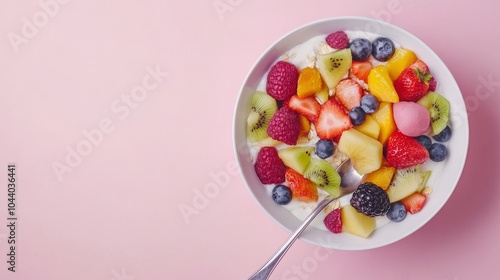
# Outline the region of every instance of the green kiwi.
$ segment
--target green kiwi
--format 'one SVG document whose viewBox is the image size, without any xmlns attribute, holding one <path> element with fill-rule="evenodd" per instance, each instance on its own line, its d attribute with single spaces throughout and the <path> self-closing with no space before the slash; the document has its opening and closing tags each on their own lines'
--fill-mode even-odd
<svg viewBox="0 0 500 280">
<path fill-rule="evenodd" d="M 430 175 L 430 171 L 422 171 L 420 165 L 416 165 L 410 167 L 397 170 L 387 190 L 386 191 L 389 197 L 391 203 L 402 199 L 414 193 L 422 190 L 426 183 L 428 178 Z"/>
<path fill-rule="evenodd" d="M 323 79 L 329 88 L 334 88 L 339 82 L 348 72 L 352 65 L 352 57 L 350 49 L 343 49 L 334 52 L 323 55 L 318 55 L 317 63 L 318 69 Z"/>
<path fill-rule="evenodd" d="M 278 150 L 278 155 L 285 165 L 286 166 L 296 171 L 301 174 L 304 174 L 305 171 L 310 162 L 311 158 L 315 148 L 312 146 L 295 146 L 297 147 L 292 147 L 284 149 Z"/>
<path fill-rule="evenodd" d="M 331 195 L 336 196 L 340 196 L 340 184 L 341 180 L 340 176 L 330 163 L 324 160 L 315 158 L 311 158 L 310 162 L 304 173 L 304 177 L 308 179 L 324 190 Z"/>
<path fill-rule="evenodd" d="M 264 139 L 268 137 L 267 131 L 268 124 L 272 116 L 276 113 L 277 109 L 277 105 L 276 100 L 267 94 L 260 91 L 256 91 L 253 95 L 251 101 L 251 110 L 247 118 L 247 136 L 251 142 L 255 142 Z"/>
<path fill-rule="evenodd" d="M 449 118 L 450 109 L 450 105 L 449 101 L 437 92 L 430 92 L 418 101 L 418 103 L 423 106 L 426 107 L 430 114 L 432 131 L 433 135 L 440 133 L 447 125 Z"/>
</svg>

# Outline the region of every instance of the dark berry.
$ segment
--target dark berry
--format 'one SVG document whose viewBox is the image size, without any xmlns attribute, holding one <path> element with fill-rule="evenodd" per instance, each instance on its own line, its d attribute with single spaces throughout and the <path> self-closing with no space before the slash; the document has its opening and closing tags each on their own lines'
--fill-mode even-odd
<svg viewBox="0 0 500 280">
<path fill-rule="evenodd" d="M 414 138 L 423 146 L 428 150 L 430 149 L 432 142 L 432 141 L 428 136 L 424 135 L 421 135 Z"/>
<path fill-rule="evenodd" d="M 349 111 L 348 116 L 350 117 L 352 125 L 357 126 L 357 125 L 361 125 L 365 120 L 366 118 L 366 114 L 364 110 L 359 106 L 353 108 Z"/>
<path fill-rule="evenodd" d="M 342 31 L 338 31 L 328 35 L 326 38 L 326 41 L 329 46 L 335 49 L 343 49 L 347 47 L 349 43 L 349 41 L 348 37 L 346 33 Z"/>
<path fill-rule="evenodd" d="M 452 133 L 451 128 L 448 126 L 447 126 L 438 134 L 433 136 L 434 140 L 438 141 L 439 142 L 444 142 L 448 141 L 451 137 Z"/>
<path fill-rule="evenodd" d="M 376 59 L 383 62 L 387 61 L 391 58 L 395 51 L 395 47 L 393 42 L 388 38 L 384 37 L 377 37 L 372 43 L 372 54 L 375 58 Z"/>
<path fill-rule="evenodd" d="M 372 183 L 368 182 L 360 184 L 356 190 L 354 191 L 350 200 L 350 204 L 359 212 L 371 217 L 379 216 L 383 216 L 388 212 L 390 205 L 389 197 L 386 192 L 382 188 Z"/>
<path fill-rule="evenodd" d="M 448 150 L 446 146 L 440 143 L 433 143 L 429 149 L 429 157 L 432 161 L 436 162 L 440 162 L 445 160 L 447 158 L 448 154 Z"/>
<path fill-rule="evenodd" d="M 361 98 L 360 105 L 363 110 L 368 114 L 375 112 L 379 107 L 379 101 L 374 95 L 370 94 L 366 94 Z"/>
<path fill-rule="evenodd" d="M 280 205 L 285 205 L 289 203 L 291 201 L 292 197 L 292 193 L 290 188 L 286 186 L 282 185 L 277 185 L 273 188 L 272 193 L 272 198 L 274 202 Z"/>
<path fill-rule="evenodd" d="M 316 146 L 315 151 L 316 155 L 322 159 L 325 159 L 333 155 L 334 151 L 334 145 L 332 141 L 330 140 L 325 140 L 321 139 L 316 142 Z"/>
<path fill-rule="evenodd" d="M 427 90 L 431 91 L 435 91 L 437 86 L 437 82 L 433 76 L 432 76 L 429 81 L 429 89 Z"/>
<path fill-rule="evenodd" d="M 372 52 L 372 46 L 371 42 L 366 39 L 362 38 L 355 38 L 349 45 L 352 55 L 352 59 L 355 61 L 366 61 Z"/>
<path fill-rule="evenodd" d="M 405 219 L 407 212 L 406 207 L 400 202 L 396 202 L 391 204 L 387 214 L 388 219 L 394 222 L 399 222 Z"/>
</svg>

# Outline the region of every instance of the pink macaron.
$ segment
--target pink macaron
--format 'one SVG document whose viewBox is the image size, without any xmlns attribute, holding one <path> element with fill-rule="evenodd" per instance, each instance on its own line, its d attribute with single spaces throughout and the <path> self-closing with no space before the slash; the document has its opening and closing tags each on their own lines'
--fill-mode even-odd
<svg viewBox="0 0 500 280">
<path fill-rule="evenodd" d="M 430 115 L 427 109 L 419 104 L 414 102 L 406 102 L 402 101 L 394 104 L 393 107 L 393 114 L 396 125 L 399 130 L 404 134 L 411 137 L 415 137 L 423 134 L 427 132 L 430 126 Z"/>
</svg>

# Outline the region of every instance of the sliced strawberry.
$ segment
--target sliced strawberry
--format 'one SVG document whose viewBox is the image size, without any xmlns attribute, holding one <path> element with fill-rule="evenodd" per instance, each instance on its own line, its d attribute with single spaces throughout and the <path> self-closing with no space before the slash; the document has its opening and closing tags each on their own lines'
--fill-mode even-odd
<svg viewBox="0 0 500 280">
<path fill-rule="evenodd" d="M 359 83 L 351 79 L 347 78 L 339 82 L 335 88 L 335 94 L 338 100 L 343 106 L 349 110 L 355 107 L 360 106 L 360 101 L 363 94 L 363 90 Z"/>
<path fill-rule="evenodd" d="M 408 212 L 412 214 L 419 212 L 423 207 L 425 203 L 426 199 L 426 195 L 421 193 L 415 193 L 405 198 L 400 201 L 405 207 Z"/>
<path fill-rule="evenodd" d="M 322 139 L 333 139 L 352 126 L 351 121 L 349 117 L 344 110 L 344 108 L 334 99 L 330 99 L 324 103 L 321 107 L 316 124 L 316 131 L 318 136 Z"/>
<path fill-rule="evenodd" d="M 357 78 L 366 82 L 367 82 L 367 78 L 373 66 L 370 62 L 371 61 L 365 60 L 367 61 L 354 61 L 352 62 L 351 71 L 353 75 L 357 77 Z"/>
<path fill-rule="evenodd" d="M 309 202 L 316 202 L 318 199 L 318 193 L 317 186 L 313 182 L 309 180 L 304 177 L 299 173 L 290 168 L 286 168 L 285 177 L 287 183 L 292 192 L 292 197 L 293 197 L 300 201 Z"/>
<path fill-rule="evenodd" d="M 320 105 L 314 96 L 310 96 L 305 98 L 299 98 L 296 94 L 290 98 L 288 102 L 288 106 L 293 110 L 307 118 L 310 121 L 314 123 L 317 120 L 320 109 Z"/>
<path fill-rule="evenodd" d="M 413 138 L 405 135 L 399 131 L 395 131 L 389 138 L 387 143 L 386 152 L 386 160 L 388 164 L 396 168 L 404 168 L 412 166 L 423 163 L 429 158 L 429 154 L 426 148 Z"/>
</svg>

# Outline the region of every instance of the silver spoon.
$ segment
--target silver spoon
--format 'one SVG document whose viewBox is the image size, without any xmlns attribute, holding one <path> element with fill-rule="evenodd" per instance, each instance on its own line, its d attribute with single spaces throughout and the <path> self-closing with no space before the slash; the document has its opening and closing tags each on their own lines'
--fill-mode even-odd
<svg viewBox="0 0 500 280">
<path fill-rule="evenodd" d="M 318 203 L 317 207 L 313 210 L 300 226 L 289 238 L 277 251 L 274 256 L 249 278 L 249 280 L 267 280 L 290 247 L 299 236 L 319 213 L 331 202 L 341 197 L 352 193 L 358 186 L 361 180 L 362 176 L 355 171 L 350 160 L 346 160 L 336 169 L 341 178 L 340 196 L 336 197 L 332 196 L 328 196 Z"/>
</svg>

